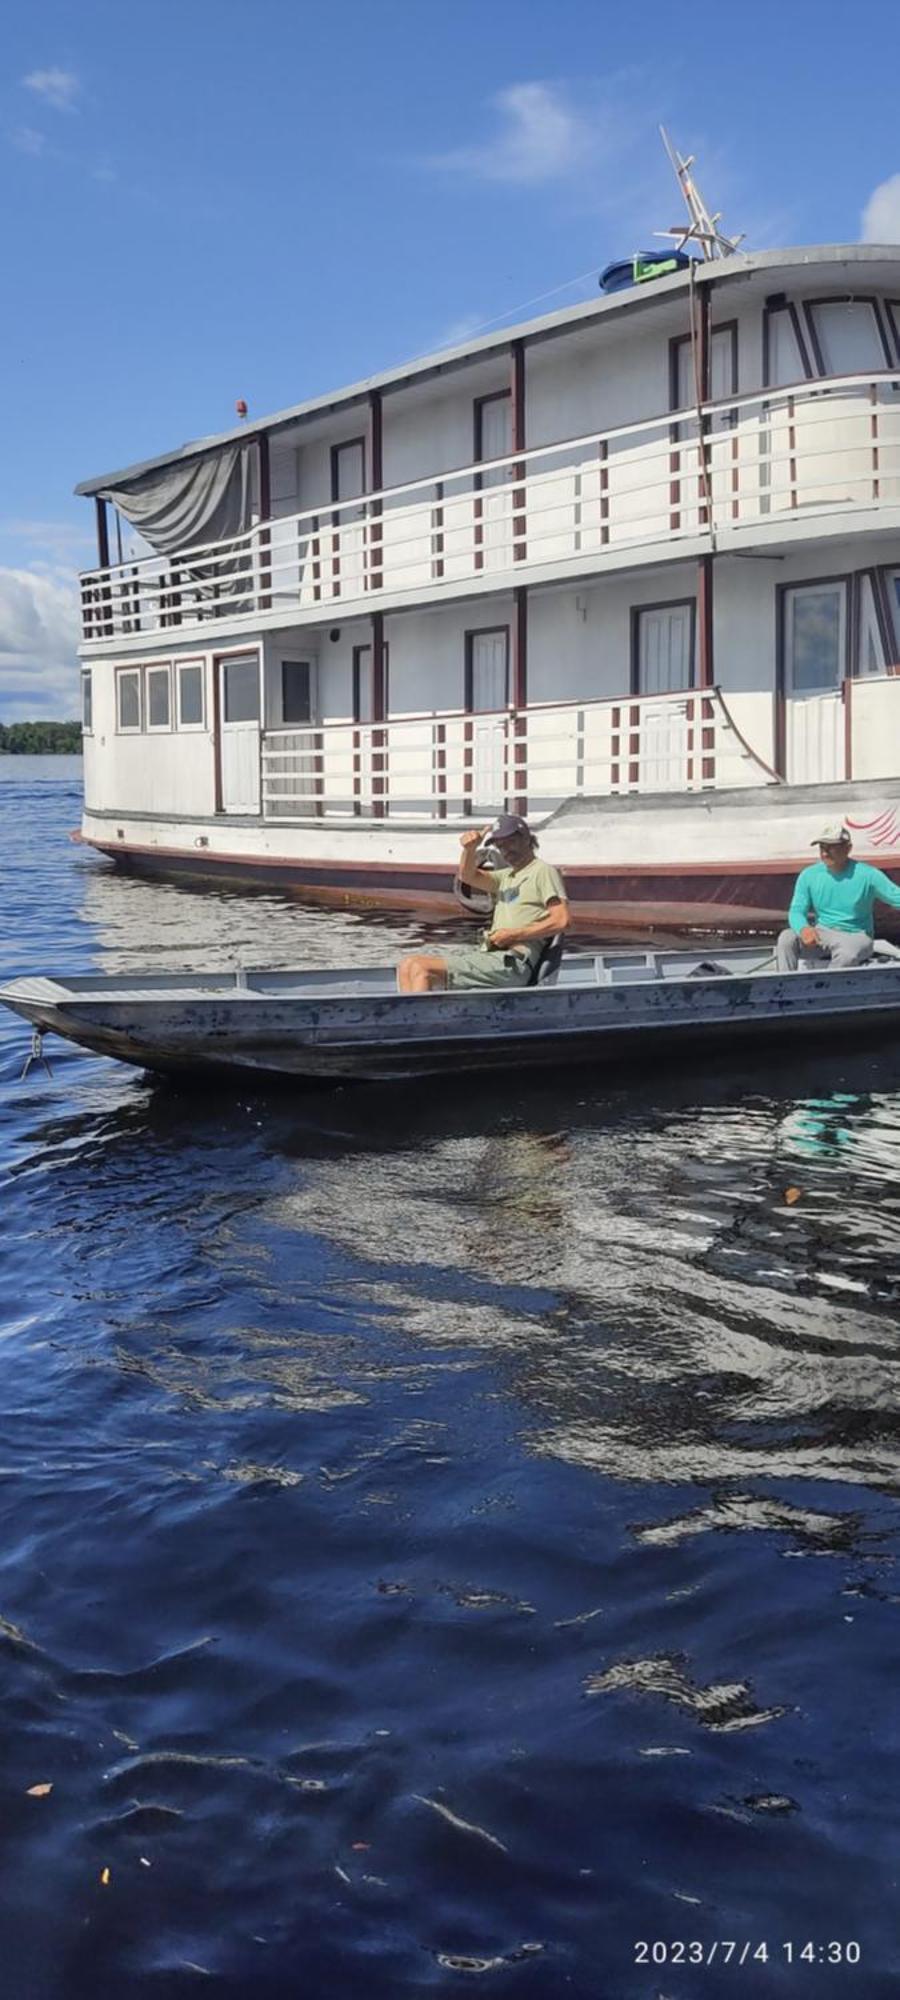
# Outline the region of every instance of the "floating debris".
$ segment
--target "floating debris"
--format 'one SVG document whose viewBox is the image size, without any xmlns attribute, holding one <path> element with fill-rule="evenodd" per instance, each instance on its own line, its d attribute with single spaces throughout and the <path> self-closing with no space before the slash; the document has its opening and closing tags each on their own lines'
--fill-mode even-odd
<svg viewBox="0 0 900 2000">
<path fill-rule="evenodd" d="M 472 1834 L 506 1854 L 509 1851 L 505 1844 L 496 1836 L 474 1823 L 467 1822 L 440 1801 L 419 1795 L 413 1795 L 418 1802 L 428 1806 L 442 1817 L 457 1830 Z"/>
<path fill-rule="evenodd" d="M 29 1787 L 26 1795 L 30 1797 L 41 1798 L 49 1796 L 53 1789 L 52 1783 L 46 1782 L 44 1783 L 38 1783 Z"/>
</svg>

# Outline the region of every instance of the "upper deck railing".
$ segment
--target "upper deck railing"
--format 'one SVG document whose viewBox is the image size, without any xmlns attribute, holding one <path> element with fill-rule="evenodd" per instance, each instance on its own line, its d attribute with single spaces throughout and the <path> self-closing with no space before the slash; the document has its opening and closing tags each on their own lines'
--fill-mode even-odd
<svg viewBox="0 0 900 2000">
<path fill-rule="evenodd" d="M 243 535 L 163 557 L 153 555 L 88 573 L 81 578 L 83 639 L 96 642 L 227 625 L 313 621 L 338 605 L 345 613 L 458 594 L 470 586 L 525 582 L 533 575 L 580 575 L 637 559 L 644 548 L 657 560 L 688 543 L 742 547 L 796 521 L 900 505 L 900 373 L 853 375 L 736 397 L 447 471 L 354 499 L 259 522 Z"/>
</svg>

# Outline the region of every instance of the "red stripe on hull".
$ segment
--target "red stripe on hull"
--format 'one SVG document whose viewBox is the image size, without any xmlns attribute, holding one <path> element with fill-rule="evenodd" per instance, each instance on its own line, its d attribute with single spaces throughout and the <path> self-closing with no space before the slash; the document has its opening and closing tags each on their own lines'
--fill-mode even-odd
<svg viewBox="0 0 900 2000">
<path fill-rule="evenodd" d="M 605 933 L 663 928 L 667 930 L 707 930 L 727 936 L 782 928 L 799 867 L 778 861 L 725 863 L 716 868 L 661 863 L 644 869 L 617 865 L 609 867 L 565 866 L 575 927 Z M 406 864 L 307 862 L 280 857 L 254 858 L 122 845 L 84 839 L 126 872 L 147 876 L 280 891 L 322 907 L 416 911 L 433 916 L 459 916 L 451 868 Z M 880 911 L 879 933 L 900 933 L 900 913 Z M 900 881 L 899 864 L 884 871 Z"/>
</svg>

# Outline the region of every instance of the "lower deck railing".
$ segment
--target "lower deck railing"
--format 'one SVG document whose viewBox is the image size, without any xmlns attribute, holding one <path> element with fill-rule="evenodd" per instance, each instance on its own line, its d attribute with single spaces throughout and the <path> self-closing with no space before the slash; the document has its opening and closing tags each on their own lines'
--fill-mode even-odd
<svg viewBox="0 0 900 2000">
<path fill-rule="evenodd" d="M 761 692 L 725 698 L 715 690 L 538 707 L 520 711 L 428 715 L 381 723 L 336 722 L 315 726 L 266 730 L 262 745 L 263 817 L 272 820 L 357 816 L 438 820 L 495 813 L 501 806 L 531 812 L 551 810 L 570 797 L 758 786 L 771 781 L 772 696 Z"/>
</svg>

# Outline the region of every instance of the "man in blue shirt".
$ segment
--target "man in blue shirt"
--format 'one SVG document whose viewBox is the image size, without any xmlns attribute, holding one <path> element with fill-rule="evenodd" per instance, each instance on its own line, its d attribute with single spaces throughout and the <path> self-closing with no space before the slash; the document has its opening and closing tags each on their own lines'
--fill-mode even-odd
<svg viewBox="0 0 900 2000">
<path fill-rule="evenodd" d="M 844 825 L 832 824 L 824 827 L 813 845 L 819 846 L 820 860 L 803 870 L 797 879 L 788 916 L 788 926 L 778 937 L 776 952 L 778 971 L 796 971 L 799 965 L 845 968 L 861 965 L 872 957 L 874 932 L 873 909 L 878 900 L 900 909 L 900 890 L 883 871 L 851 858 L 851 838 Z"/>
</svg>

